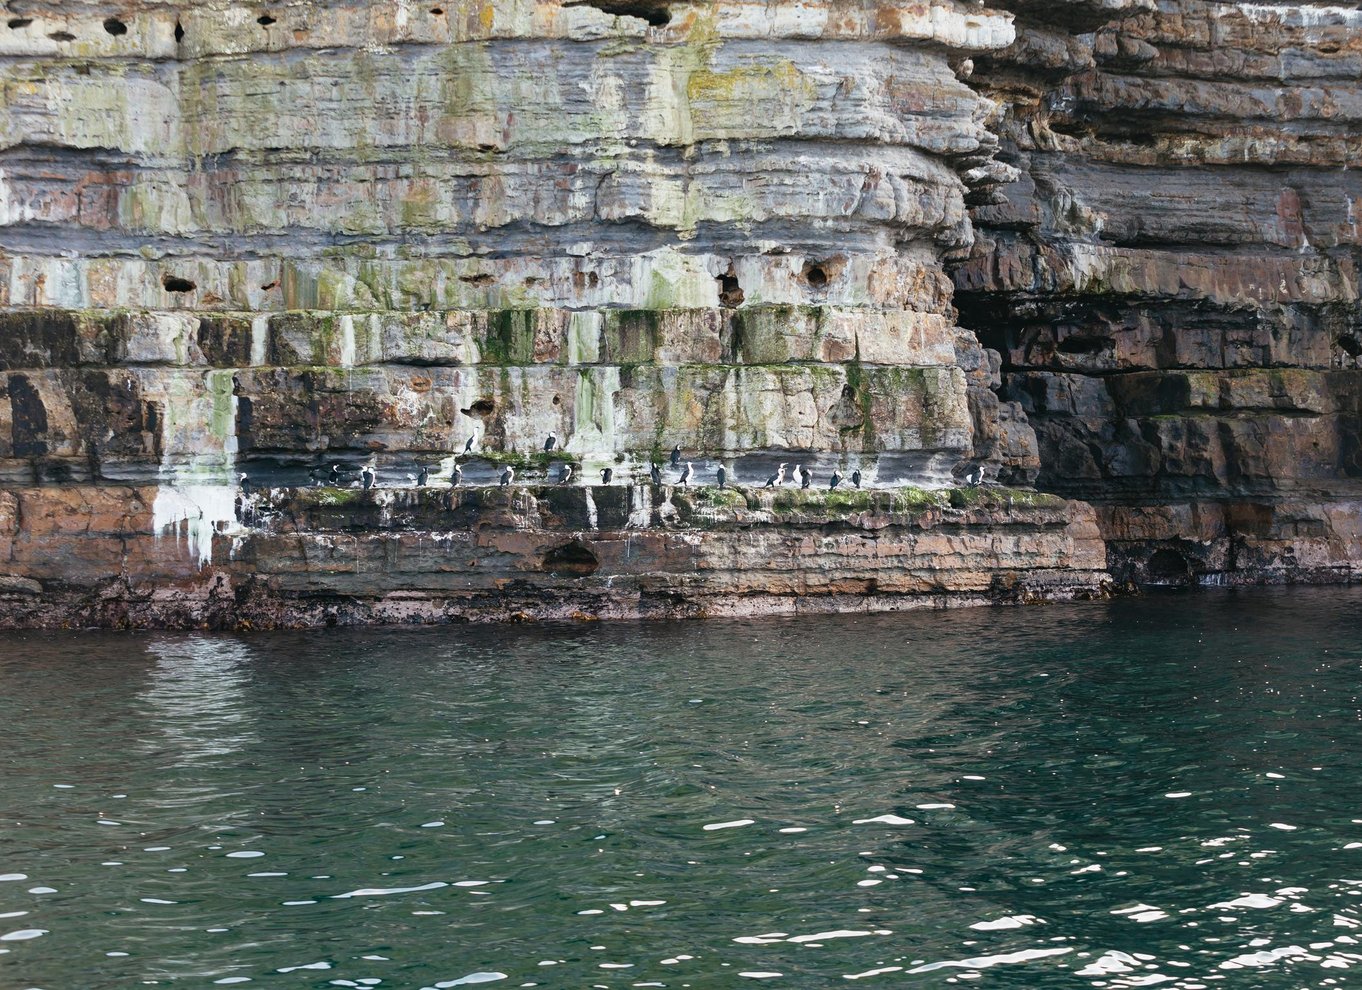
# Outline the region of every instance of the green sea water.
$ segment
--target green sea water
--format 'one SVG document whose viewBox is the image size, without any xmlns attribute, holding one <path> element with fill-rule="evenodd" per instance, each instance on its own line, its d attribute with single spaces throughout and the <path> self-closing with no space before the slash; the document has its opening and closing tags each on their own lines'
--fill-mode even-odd
<svg viewBox="0 0 1362 990">
<path fill-rule="evenodd" d="M 1362 959 L 1362 590 L 1206 592 L 1085 605 L 742 622 L 494 627 L 234 636 L 138 634 L 0 634 L 0 988 L 268 987 L 795 987 L 1323 987 L 1347 985 Z"/>
</svg>

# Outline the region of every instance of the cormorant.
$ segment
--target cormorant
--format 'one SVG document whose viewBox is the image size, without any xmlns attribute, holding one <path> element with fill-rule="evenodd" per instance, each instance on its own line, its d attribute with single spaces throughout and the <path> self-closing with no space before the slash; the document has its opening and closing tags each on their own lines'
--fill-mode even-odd
<svg viewBox="0 0 1362 990">
<path fill-rule="evenodd" d="M 968 487 L 977 487 L 982 483 L 984 476 L 984 470 L 982 465 L 976 464 L 967 473 L 964 479 Z"/>
<path fill-rule="evenodd" d="M 426 466 L 422 466 L 418 472 L 417 481 L 418 487 L 424 487 L 428 484 L 429 471 Z"/>
<path fill-rule="evenodd" d="M 801 489 L 809 489 L 812 479 L 812 473 L 802 465 L 797 468 L 801 483 Z"/>
<path fill-rule="evenodd" d="M 250 481 L 246 473 L 241 473 L 239 480 L 239 487 L 241 492 L 246 495 L 250 495 L 251 488 Z"/>
<path fill-rule="evenodd" d="M 557 442 L 556 435 L 551 431 L 544 443 L 543 448 L 543 452 L 551 452 L 554 448 Z"/>
<path fill-rule="evenodd" d="M 361 472 L 361 480 L 363 489 L 368 490 L 374 487 L 376 483 L 376 473 L 372 467 L 366 465 Z"/>
<path fill-rule="evenodd" d="M 786 464 L 781 462 L 775 474 L 769 477 L 764 487 L 771 488 L 784 484 Z"/>
<path fill-rule="evenodd" d="M 678 467 L 680 464 L 682 451 L 679 444 L 675 445 L 671 453 L 671 457 L 670 462 L 672 467 Z"/>
<path fill-rule="evenodd" d="M 717 476 L 718 486 L 721 490 L 726 486 L 727 474 L 725 466 L 721 465 L 717 469 Z"/>
<path fill-rule="evenodd" d="M 463 473 L 460 466 L 457 461 L 454 462 L 451 477 L 451 487 L 458 487 L 462 480 Z"/>
<path fill-rule="evenodd" d="M 476 435 L 470 435 L 466 442 L 464 450 L 465 454 L 471 453 L 474 445 Z"/>
<path fill-rule="evenodd" d="M 510 485 L 514 478 L 514 468 L 508 465 L 502 473 L 500 477 L 500 486 L 503 487 Z"/>
<path fill-rule="evenodd" d="M 560 469 L 558 483 L 564 485 L 569 484 L 573 475 L 573 465 L 569 463 L 564 463 Z"/>
<path fill-rule="evenodd" d="M 693 471 L 691 462 L 687 462 L 681 473 L 679 483 L 682 485 L 688 485 L 689 480 L 692 475 Z"/>
<path fill-rule="evenodd" d="M 651 465 L 650 472 L 650 477 L 651 483 L 655 486 L 660 486 L 662 483 L 662 478 L 660 469 L 658 465 L 654 463 Z"/>
<path fill-rule="evenodd" d="M 852 472 L 851 479 L 853 484 L 857 489 L 861 488 L 862 475 L 859 469 L 857 469 Z"/>
<path fill-rule="evenodd" d="M 829 490 L 835 490 L 842 480 L 842 476 L 838 470 L 834 469 L 830 481 Z"/>
<path fill-rule="evenodd" d="M 613 470 L 607 467 L 600 470 L 602 485 L 610 485 L 613 475 Z"/>
</svg>

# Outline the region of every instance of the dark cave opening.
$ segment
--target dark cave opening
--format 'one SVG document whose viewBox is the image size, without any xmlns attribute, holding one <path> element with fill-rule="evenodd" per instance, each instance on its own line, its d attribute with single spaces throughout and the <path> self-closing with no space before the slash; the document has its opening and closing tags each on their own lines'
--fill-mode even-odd
<svg viewBox="0 0 1362 990">
<path fill-rule="evenodd" d="M 543 559 L 541 567 L 547 573 L 561 577 L 584 577 L 595 573 L 599 566 L 599 560 L 593 552 L 579 541 L 574 541 L 549 551 Z"/>
<path fill-rule="evenodd" d="M 663 27 L 671 22 L 670 4 L 656 0 L 582 0 L 581 5 L 588 6 L 616 16 L 627 16 L 642 19 L 653 27 Z"/>
<path fill-rule="evenodd" d="M 196 290 L 196 283 L 184 278 L 171 275 L 165 275 L 162 280 L 163 287 L 169 292 L 178 293 L 187 293 Z"/>
</svg>

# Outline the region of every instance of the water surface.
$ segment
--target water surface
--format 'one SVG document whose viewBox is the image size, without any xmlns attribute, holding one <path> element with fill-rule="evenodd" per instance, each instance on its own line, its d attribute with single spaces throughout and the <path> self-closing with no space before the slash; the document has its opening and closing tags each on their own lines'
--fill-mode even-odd
<svg viewBox="0 0 1362 990">
<path fill-rule="evenodd" d="M 1362 959 L 1362 748 L 1359 744 L 1362 590 L 1213 592 L 1093 605 L 761 622 L 550 626 L 263 635 L 0 635 L 0 986 L 22 988 L 254 985 L 272 987 L 540 987 L 937 986 L 965 982 L 1004 988 L 1343 986 Z"/>
</svg>

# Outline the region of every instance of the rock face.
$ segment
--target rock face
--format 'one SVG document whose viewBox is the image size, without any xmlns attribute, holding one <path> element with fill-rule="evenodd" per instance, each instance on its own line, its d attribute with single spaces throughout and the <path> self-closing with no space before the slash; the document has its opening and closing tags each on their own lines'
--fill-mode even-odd
<svg viewBox="0 0 1362 990">
<path fill-rule="evenodd" d="M 1016 3 L 1017 42 L 976 60 L 972 84 L 1009 107 L 998 127 L 1001 158 L 1023 174 L 972 213 L 978 235 L 968 258 L 953 269 L 962 322 L 1003 355 L 1005 396 L 1021 404 L 1039 439 L 1041 488 L 1094 501 L 1118 578 L 1162 583 L 1350 580 L 1359 570 L 1358 537 L 1362 328 L 1358 291 L 1360 176 L 1350 169 L 1362 147 L 1362 14 L 1347 8 L 1167 0 L 1064 6 Z"/>
<path fill-rule="evenodd" d="M 1048 495 L 997 488 L 944 491 L 745 491 L 669 486 L 531 486 L 447 489 L 273 489 L 244 505 L 242 523 L 223 533 L 191 516 L 166 527 L 166 487 L 26 487 L 0 497 L 0 551 L 18 574 L 0 579 L 0 624 L 26 626 L 88 625 L 177 628 L 515 620 L 529 618 L 678 617 L 859 611 L 1066 599 L 1100 594 L 1106 557 L 1091 507 Z"/>
<path fill-rule="evenodd" d="M 940 2 L 664 0 L 282 0 L 278 4 L 152 0 L 8 0 L 0 47 L 0 511 L 0 622 L 291 623 L 560 614 L 682 614 L 829 607 L 855 593 L 869 607 L 1096 593 L 1106 576 L 1105 535 L 1120 575 L 1342 575 L 1360 555 L 1343 500 L 1357 463 L 1359 320 L 1351 158 L 1358 149 L 1357 15 L 1348 11 L 1181 3 L 1023 4 L 1004 10 Z M 753 490 L 782 462 L 861 476 L 873 494 L 847 505 Z M 744 490 L 713 505 L 647 476 L 676 444 L 706 485 L 721 465 Z M 952 486 L 972 470 L 1005 487 L 1033 484 L 1094 505 Z M 377 471 L 376 493 L 342 487 L 364 463 Z M 543 488 L 565 463 L 577 469 L 575 486 Z M 492 488 L 507 465 L 519 473 L 509 490 Z M 470 490 L 447 490 L 456 461 Z M 413 490 L 423 467 L 435 490 Z"/>
</svg>

